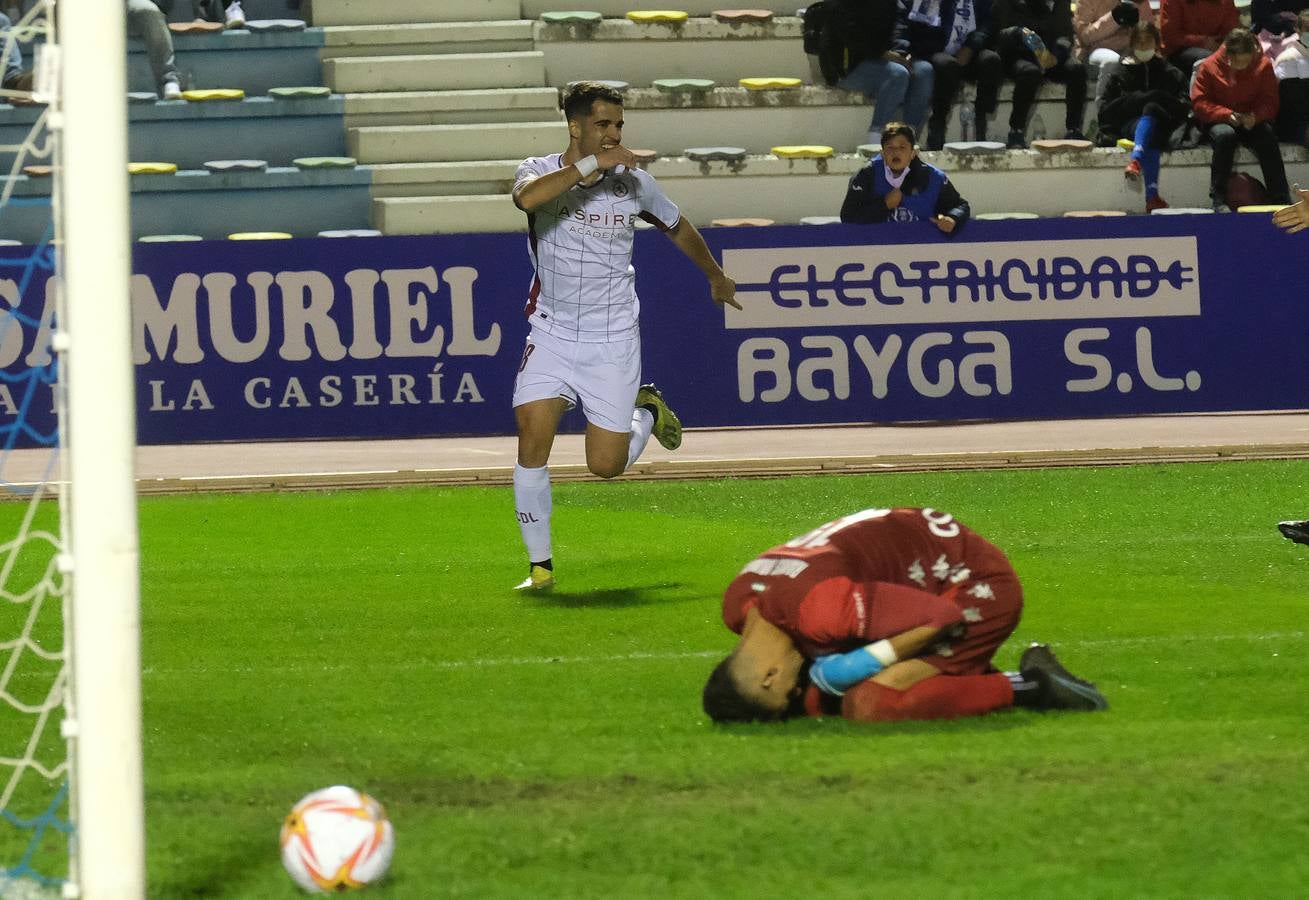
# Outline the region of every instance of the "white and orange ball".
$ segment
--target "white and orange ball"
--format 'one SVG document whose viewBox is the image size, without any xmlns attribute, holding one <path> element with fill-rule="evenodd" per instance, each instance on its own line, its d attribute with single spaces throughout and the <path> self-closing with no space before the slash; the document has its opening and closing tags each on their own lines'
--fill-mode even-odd
<svg viewBox="0 0 1309 900">
<path fill-rule="evenodd" d="M 284 821 L 280 835 L 282 862 L 288 873 L 301 888 L 312 893 L 337 893 L 364 887 L 381 879 L 389 868 L 394 848 L 394 831 L 381 804 L 369 796 L 352 788 L 338 785 L 322 789 L 309 794 L 296 803 Z"/>
</svg>

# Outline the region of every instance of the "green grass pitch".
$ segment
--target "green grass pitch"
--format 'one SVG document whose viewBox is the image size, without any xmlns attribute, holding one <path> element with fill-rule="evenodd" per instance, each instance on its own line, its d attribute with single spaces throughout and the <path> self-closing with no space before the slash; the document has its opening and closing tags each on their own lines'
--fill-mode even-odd
<svg viewBox="0 0 1309 900">
<path fill-rule="evenodd" d="M 364 895 L 380 898 L 705 897 L 1263 897 L 1299 895 L 1309 877 L 1309 666 L 1304 615 L 1309 607 L 1309 550 L 1281 539 L 1276 519 L 1309 515 L 1309 462 L 1263 462 L 963 473 L 556 485 L 554 525 L 558 588 L 551 596 L 522 596 L 508 589 L 525 571 L 508 488 L 401 489 L 342 493 L 145 499 L 141 504 L 144 726 L 151 897 L 291 898 L 299 895 L 281 870 L 275 842 L 281 817 L 301 794 L 334 783 L 351 783 L 385 802 L 398 834 L 390 878 Z M 1010 668 L 1028 640 L 1049 640 L 1072 670 L 1096 681 L 1113 704 L 1106 714 L 1003 713 L 970 720 L 881 726 L 815 719 L 776 725 L 713 727 L 699 710 L 700 686 L 733 639 L 718 617 L 721 589 L 755 553 L 841 514 L 872 506 L 930 506 L 951 512 L 1007 550 L 1027 588 L 1025 619 L 995 661 Z"/>
</svg>

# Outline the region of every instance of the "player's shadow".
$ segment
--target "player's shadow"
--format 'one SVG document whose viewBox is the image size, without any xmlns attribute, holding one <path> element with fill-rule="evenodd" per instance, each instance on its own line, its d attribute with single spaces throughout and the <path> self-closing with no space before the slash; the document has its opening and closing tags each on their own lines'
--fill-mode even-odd
<svg viewBox="0 0 1309 900">
<path fill-rule="evenodd" d="M 620 608 L 687 601 L 693 598 L 684 592 L 685 583 L 667 581 L 646 585 L 587 591 L 570 591 L 555 589 L 549 593 L 538 595 L 542 604 L 564 608 Z"/>
</svg>

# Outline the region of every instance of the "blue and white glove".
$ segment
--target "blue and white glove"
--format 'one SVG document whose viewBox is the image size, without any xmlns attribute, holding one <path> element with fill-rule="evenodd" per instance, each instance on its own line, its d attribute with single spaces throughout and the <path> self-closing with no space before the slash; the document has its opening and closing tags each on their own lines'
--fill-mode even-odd
<svg viewBox="0 0 1309 900">
<path fill-rule="evenodd" d="M 823 692 L 835 696 L 842 696 L 846 690 L 874 675 L 899 659 L 889 641 L 883 640 L 843 654 L 833 654 L 815 658 L 809 672 L 810 680 Z"/>
</svg>

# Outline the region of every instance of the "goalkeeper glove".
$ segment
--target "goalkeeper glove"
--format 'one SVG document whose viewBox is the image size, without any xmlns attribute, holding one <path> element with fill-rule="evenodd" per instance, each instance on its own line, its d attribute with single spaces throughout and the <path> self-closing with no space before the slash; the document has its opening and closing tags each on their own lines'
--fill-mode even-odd
<svg viewBox="0 0 1309 900">
<path fill-rule="evenodd" d="M 889 641 L 883 640 L 843 654 L 834 654 L 818 657 L 811 666 L 809 674 L 811 681 L 824 693 L 840 696 L 848 689 L 874 675 L 887 666 L 897 661 L 897 656 Z"/>
</svg>

